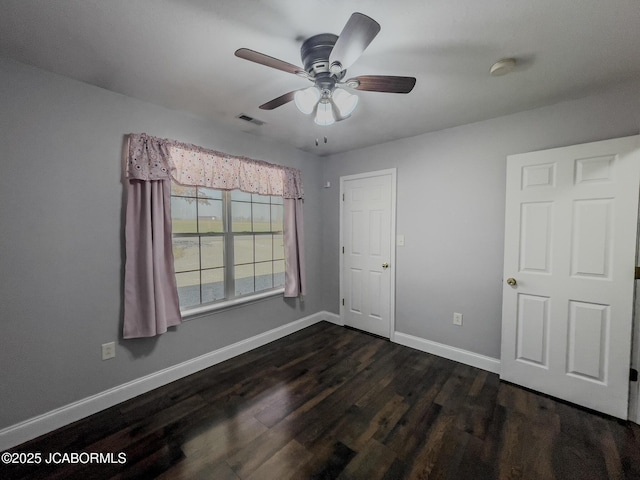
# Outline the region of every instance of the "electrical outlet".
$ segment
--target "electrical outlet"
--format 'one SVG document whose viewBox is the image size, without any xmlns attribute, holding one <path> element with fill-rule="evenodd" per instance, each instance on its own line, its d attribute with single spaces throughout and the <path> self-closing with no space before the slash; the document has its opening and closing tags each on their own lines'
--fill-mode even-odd
<svg viewBox="0 0 640 480">
<path fill-rule="evenodd" d="M 102 360 L 105 360 L 110 359 L 115 357 L 115 342 L 112 342 L 108 343 L 102 344 Z"/>
<path fill-rule="evenodd" d="M 453 316 L 453 324 L 456 325 L 461 326 L 463 323 L 463 315 L 460 313 L 454 313 Z"/>
</svg>

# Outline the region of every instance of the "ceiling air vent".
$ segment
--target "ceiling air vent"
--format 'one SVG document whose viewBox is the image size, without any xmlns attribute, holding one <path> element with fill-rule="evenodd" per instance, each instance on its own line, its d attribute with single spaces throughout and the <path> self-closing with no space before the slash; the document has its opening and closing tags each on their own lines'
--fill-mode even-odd
<svg viewBox="0 0 640 480">
<path fill-rule="evenodd" d="M 241 114 L 237 116 L 237 118 L 260 126 L 265 124 L 265 122 L 254 118 L 249 116 L 245 114 Z"/>
</svg>

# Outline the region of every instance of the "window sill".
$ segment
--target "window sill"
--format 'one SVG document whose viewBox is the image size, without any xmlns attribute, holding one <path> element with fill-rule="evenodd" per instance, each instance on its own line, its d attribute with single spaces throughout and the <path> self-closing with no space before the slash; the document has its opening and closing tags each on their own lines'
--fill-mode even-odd
<svg viewBox="0 0 640 480">
<path fill-rule="evenodd" d="M 210 313 L 256 302 L 257 301 L 280 295 L 284 293 L 284 287 L 272 290 L 271 290 L 220 302 L 181 310 L 181 315 L 183 320 L 187 320 Z"/>
</svg>

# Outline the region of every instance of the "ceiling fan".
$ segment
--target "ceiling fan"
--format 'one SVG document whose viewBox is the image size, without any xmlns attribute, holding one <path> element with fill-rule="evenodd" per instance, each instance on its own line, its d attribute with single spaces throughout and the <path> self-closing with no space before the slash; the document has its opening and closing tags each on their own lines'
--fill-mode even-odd
<svg viewBox="0 0 640 480">
<path fill-rule="evenodd" d="M 358 103 L 358 97 L 348 92 L 345 87 L 356 90 L 392 93 L 410 93 L 416 82 L 415 77 L 371 75 L 365 75 L 343 80 L 346 75 L 346 70 L 356 61 L 379 32 L 381 27 L 376 21 L 361 13 L 356 12 L 352 14 L 339 36 L 327 33 L 315 35 L 305 40 L 301 47 L 301 56 L 304 68 L 289 63 L 246 48 L 239 49 L 234 53 L 237 57 L 300 76 L 313 82 L 314 86 L 289 92 L 260 106 L 264 110 L 271 110 L 293 101 L 301 112 L 307 114 L 314 113 L 314 122 L 319 125 L 329 125 L 349 117 Z"/>
</svg>

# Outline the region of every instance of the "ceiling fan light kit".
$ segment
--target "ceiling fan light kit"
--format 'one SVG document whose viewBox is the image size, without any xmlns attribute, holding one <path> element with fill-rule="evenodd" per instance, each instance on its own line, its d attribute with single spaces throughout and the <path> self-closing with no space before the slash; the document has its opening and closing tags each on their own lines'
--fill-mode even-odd
<svg viewBox="0 0 640 480">
<path fill-rule="evenodd" d="M 332 98 L 333 102 L 338 109 L 340 114 L 340 117 L 345 118 L 351 115 L 355 109 L 358 103 L 358 96 L 351 94 L 345 90 L 341 88 L 336 88 L 332 94 Z"/>
<path fill-rule="evenodd" d="M 328 126 L 333 124 L 336 120 L 333 110 L 332 106 L 329 100 L 323 97 L 318 103 L 316 109 L 316 115 L 314 121 L 317 125 L 324 126 Z"/>
<path fill-rule="evenodd" d="M 293 100 L 299 111 L 305 114 L 315 113 L 314 122 L 319 125 L 327 126 L 350 117 L 358 103 L 358 96 L 349 93 L 345 88 L 388 93 L 410 93 L 417 79 L 410 77 L 367 75 L 344 80 L 346 69 L 356 61 L 379 32 L 381 27 L 376 21 L 365 15 L 357 12 L 352 14 L 339 36 L 327 33 L 316 35 L 305 40 L 300 48 L 304 69 L 267 55 L 244 48 L 239 49 L 234 53 L 237 57 L 300 76 L 314 83 L 312 87 L 289 92 L 260 106 L 264 110 L 272 110 Z"/>
<path fill-rule="evenodd" d="M 358 103 L 358 97 L 341 88 L 336 87 L 333 91 L 328 91 L 321 92 L 316 86 L 296 91 L 294 95 L 294 102 L 299 111 L 306 115 L 316 113 L 314 120 L 316 124 L 325 126 L 334 123 L 337 119 L 341 120 L 349 117 L 356 107 Z"/>
<path fill-rule="evenodd" d="M 294 100 L 295 104 L 299 111 L 305 114 L 311 114 L 313 111 L 315 106 L 321 98 L 321 95 L 318 89 L 314 86 L 305 89 L 296 91 L 294 95 Z"/>
</svg>

